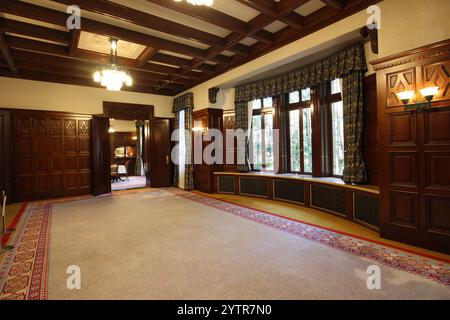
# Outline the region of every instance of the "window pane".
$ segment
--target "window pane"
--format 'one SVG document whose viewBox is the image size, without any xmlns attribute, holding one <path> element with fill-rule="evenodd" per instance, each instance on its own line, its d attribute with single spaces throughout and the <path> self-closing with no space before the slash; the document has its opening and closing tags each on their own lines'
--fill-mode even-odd
<svg viewBox="0 0 450 320">
<path fill-rule="evenodd" d="M 311 108 L 303 108 L 303 142 L 304 164 L 304 173 L 312 173 L 312 125 L 311 112 Z"/>
<path fill-rule="evenodd" d="M 299 91 L 295 91 L 290 93 L 289 94 L 289 104 L 297 103 L 300 102 L 300 95 Z"/>
<path fill-rule="evenodd" d="M 289 121 L 290 143 L 290 157 L 291 171 L 300 172 L 300 144 L 299 121 L 299 109 L 295 110 L 291 110 L 289 113 Z"/>
<path fill-rule="evenodd" d="M 266 108 L 272 108 L 273 104 L 273 98 L 271 97 L 267 97 L 269 98 L 264 98 L 263 101 L 263 107 Z"/>
<path fill-rule="evenodd" d="M 306 88 L 301 91 L 302 93 L 302 101 L 307 101 L 311 100 L 311 92 L 310 88 Z"/>
<path fill-rule="evenodd" d="M 253 142 L 252 140 L 253 152 L 253 168 L 256 170 L 261 170 L 262 168 L 262 142 L 261 121 L 261 115 L 255 115 L 257 116 L 253 116 L 252 123 L 252 136 Z"/>
<path fill-rule="evenodd" d="M 265 136 L 265 160 L 266 170 L 273 170 L 273 119 L 272 114 L 265 114 L 264 118 L 265 130 L 264 132 Z"/>
<path fill-rule="evenodd" d="M 343 172 L 344 164 L 344 136 L 343 105 L 342 101 L 331 104 L 332 114 L 332 134 L 333 156 L 333 174 L 336 175 L 341 176 Z"/>
<path fill-rule="evenodd" d="M 336 79 L 331 81 L 331 94 L 334 94 L 341 93 L 341 86 L 340 79 Z"/>
<path fill-rule="evenodd" d="M 252 108 L 253 110 L 257 109 L 261 109 L 261 99 L 257 99 L 252 101 L 251 100 Z"/>
</svg>

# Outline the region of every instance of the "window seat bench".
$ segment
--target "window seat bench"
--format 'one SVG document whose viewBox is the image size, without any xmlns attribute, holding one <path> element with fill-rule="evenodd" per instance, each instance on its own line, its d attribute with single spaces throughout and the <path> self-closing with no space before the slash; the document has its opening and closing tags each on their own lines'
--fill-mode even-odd
<svg viewBox="0 0 450 320">
<path fill-rule="evenodd" d="M 214 172 L 215 193 L 258 197 L 288 202 L 325 211 L 362 224 L 378 231 L 379 221 L 379 187 L 374 185 L 352 185 L 346 184 L 340 179 L 331 177 L 321 178 L 297 174 L 276 174 L 268 172 L 251 172 L 247 173 L 229 172 Z"/>
</svg>

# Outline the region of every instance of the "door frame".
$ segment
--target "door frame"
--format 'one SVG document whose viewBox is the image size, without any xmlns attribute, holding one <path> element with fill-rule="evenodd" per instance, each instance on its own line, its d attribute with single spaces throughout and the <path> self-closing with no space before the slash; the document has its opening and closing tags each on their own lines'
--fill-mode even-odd
<svg viewBox="0 0 450 320">
<path fill-rule="evenodd" d="M 112 118 L 118 120 L 132 121 L 136 120 L 140 121 L 149 122 L 154 118 L 154 105 L 138 104 L 117 102 L 103 101 L 103 112 L 100 116 L 105 117 L 110 119 Z M 144 129 L 144 143 L 143 154 L 142 159 L 144 163 L 144 168 L 146 163 L 148 165 L 149 160 L 146 154 L 145 137 L 146 133 Z M 147 181 L 147 185 L 149 186 L 149 181 Z M 146 175 L 148 178 L 148 174 L 146 171 Z M 108 183 L 110 183 L 110 179 L 108 179 Z"/>
</svg>

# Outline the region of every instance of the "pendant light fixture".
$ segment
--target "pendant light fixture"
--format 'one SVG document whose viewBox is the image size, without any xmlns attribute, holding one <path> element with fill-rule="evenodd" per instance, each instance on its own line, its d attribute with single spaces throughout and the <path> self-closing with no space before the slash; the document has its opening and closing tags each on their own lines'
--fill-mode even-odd
<svg viewBox="0 0 450 320">
<path fill-rule="evenodd" d="M 117 60 L 117 48 L 118 40 L 114 38 L 110 38 L 110 64 L 103 66 L 96 71 L 93 76 L 95 82 L 99 83 L 103 86 L 110 91 L 120 91 L 124 84 L 128 86 L 132 85 L 133 81 L 130 75 L 123 69 L 118 65 Z"/>
</svg>

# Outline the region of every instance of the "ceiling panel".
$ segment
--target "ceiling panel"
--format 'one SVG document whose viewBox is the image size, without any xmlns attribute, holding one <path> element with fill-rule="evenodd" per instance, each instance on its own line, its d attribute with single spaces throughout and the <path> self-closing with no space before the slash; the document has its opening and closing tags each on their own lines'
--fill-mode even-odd
<svg viewBox="0 0 450 320">
<path fill-rule="evenodd" d="M 101 53 L 108 54 L 110 53 L 110 45 L 109 38 L 104 36 L 98 35 L 91 33 L 82 31 L 80 36 L 78 48 Z M 132 59 L 136 59 L 142 52 L 146 47 L 141 45 L 121 40 L 119 40 L 117 52 L 118 56 Z"/>
<path fill-rule="evenodd" d="M 119 37 L 118 50 L 119 61 L 125 68 L 130 68 L 139 81 L 135 91 L 151 93 L 173 95 L 178 93 L 293 41 L 317 31 L 316 16 L 304 20 L 306 25 L 299 27 L 286 12 L 282 13 L 274 5 L 270 12 L 257 6 L 270 5 L 270 1 L 280 2 L 277 0 L 254 0 L 252 5 L 241 0 L 215 0 L 212 7 L 194 7 L 185 3 L 177 3 L 172 0 L 33 0 L 11 1 L 0 0 L 0 18 L 8 19 L 4 25 L 6 40 L 11 42 L 15 57 L 21 60 L 21 71 L 30 77 L 40 75 L 32 70 L 45 70 L 46 75 L 42 81 L 49 81 L 49 75 L 54 73 L 56 81 L 69 82 L 82 72 L 76 72 L 61 80 L 62 71 L 70 69 L 86 72 L 86 66 L 104 63 L 110 50 L 109 37 Z M 320 26 L 324 27 L 382 0 L 346 0 L 346 7 L 341 10 L 329 11 L 324 20 L 320 20 Z M 67 30 L 65 25 L 66 9 L 70 4 L 81 5 L 83 18 L 91 20 L 82 31 Z M 294 5 L 305 1 L 285 0 L 291 5 L 290 10 L 306 17 L 327 5 L 322 0 L 310 0 L 296 9 Z M 89 80 L 78 80 L 77 84 L 96 85 Z M 8 69 L 16 77 L 14 65 L 9 64 Z M 4 65 L 1 74 L 8 75 Z M 6 56 L 6 60 L 11 61 L 11 57 Z"/>
<path fill-rule="evenodd" d="M 326 6 L 326 4 L 319 0 L 312 0 L 301 6 L 294 11 L 304 16 L 307 16 L 320 9 Z"/>
</svg>

